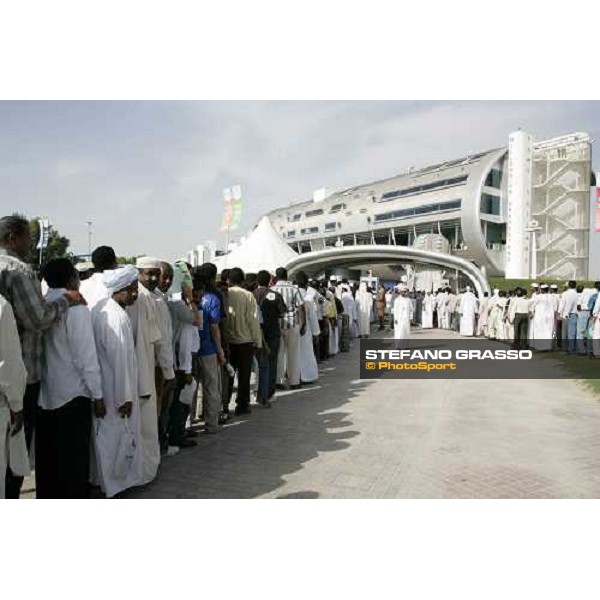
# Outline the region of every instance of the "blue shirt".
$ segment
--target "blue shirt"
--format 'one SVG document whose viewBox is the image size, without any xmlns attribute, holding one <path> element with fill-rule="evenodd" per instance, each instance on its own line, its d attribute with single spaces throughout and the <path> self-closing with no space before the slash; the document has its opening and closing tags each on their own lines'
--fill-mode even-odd
<svg viewBox="0 0 600 600">
<path fill-rule="evenodd" d="M 203 314 L 203 326 L 200 332 L 201 346 L 199 354 L 203 356 L 213 355 L 217 353 L 217 348 L 211 332 L 211 325 L 219 324 L 222 318 L 221 301 L 215 293 L 211 292 L 205 292 L 202 299 L 201 306 Z"/>
</svg>

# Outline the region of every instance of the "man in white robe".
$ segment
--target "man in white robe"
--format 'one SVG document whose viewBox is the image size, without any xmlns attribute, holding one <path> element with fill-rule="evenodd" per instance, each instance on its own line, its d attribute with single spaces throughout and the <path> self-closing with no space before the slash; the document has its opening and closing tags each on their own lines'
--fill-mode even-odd
<svg viewBox="0 0 600 600">
<path fill-rule="evenodd" d="M 88 278 L 80 283 L 80 292 L 85 299 L 90 311 L 99 301 L 109 297 L 109 293 L 103 283 L 103 272 L 106 270 L 113 270 L 117 268 L 117 262 L 114 250 L 108 246 L 100 246 L 93 251 L 92 256 L 92 260 L 94 267 L 94 273 Z"/>
<path fill-rule="evenodd" d="M 499 289 L 494 289 L 493 294 L 489 301 L 488 334 L 489 339 L 495 340 L 496 339 L 501 339 L 501 332 L 503 309 L 501 302 L 500 292 Z"/>
<path fill-rule="evenodd" d="M 397 340 L 408 339 L 410 336 L 410 325 L 413 315 L 413 305 L 410 298 L 408 296 L 408 289 L 404 284 L 397 287 L 399 294 L 394 301 L 393 309 L 394 329 L 394 338 Z"/>
<path fill-rule="evenodd" d="M 142 484 L 142 466 L 140 420 L 140 404 L 138 388 L 138 370 L 132 325 L 125 308 L 134 304 L 138 296 L 138 273 L 134 266 L 128 265 L 119 269 L 104 271 L 103 282 L 110 294 L 109 298 L 99 301 L 91 312 L 98 360 L 101 369 L 103 394 L 106 416 L 94 420 L 93 434 L 99 482 L 106 496 L 110 498 L 126 489 Z"/>
<path fill-rule="evenodd" d="M 134 337 L 138 367 L 138 394 L 140 398 L 140 414 L 142 457 L 142 483 L 147 484 L 155 479 L 160 462 L 160 448 L 158 430 L 158 418 L 155 381 L 155 358 L 157 345 L 161 342 L 161 334 L 155 299 L 152 292 L 157 286 L 160 275 L 160 263 L 157 258 L 147 257 L 139 257 L 136 263 L 139 276 L 139 288 L 137 302 L 127 308 L 127 313 L 131 321 Z"/>
<path fill-rule="evenodd" d="M 459 332 L 461 336 L 473 336 L 475 332 L 475 320 L 478 310 L 477 299 L 475 295 L 471 290 L 470 286 L 467 286 L 465 291 L 460 298 L 459 312 L 460 314 L 460 330 Z"/>
<path fill-rule="evenodd" d="M 447 290 L 442 290 L 437 296 L 438 327 L 442 329 L 449 329 L 449 319 L 447 301 L 448 303 L 448 295 Z"/>
<path fill-rule="evenodd" d="M 596 358 L 600 357 L 600 293 L 598 293 L 594 306 L 591 312 L 591 318 L 593 322 L 592 337 L 592 346 L 593 354 Z M 600 290 L 600 282 L 596 282 L 595 285 L 596 290 Z"/>
<path fill-rule="evenodd" d="M 358 313 L 358 337 L 368 337 L 370 333 L 370 325 L 373 302 L 373 297 L 372 293 L 368 291 L 366 282 L 362 281 L 360 284 L 355 300 Z"/>
<path fill-rule="evenodd" d="M 530 311 L 533 315 L 531 319 L 531 327 L 532 331 L 529 337 L 531 347 L 536 350 L 541 351 L 548 351 L 552 349 L 554 332 L 555 314 L 555 302 L 553 296 L 549 294 L 549 287 L 546 283 L 541 285 L 541 293 L 535 294 L 535 299 L 532 299 L 530 306 Z"/>
<path fill-rule="evenodd" d="M 297 277 L 300 295 L 304 303 L 306 318 L 306 330 L 304 334 L 300 336 L 300 379 L 302 384 L 311 383 L 318 381 L 318 367 L 315 352 L 315 340 L 320 334 L 320 330 L 314 296 L 307 293 L 307 280 L 304 273 L 300 272 Z"/>
<path fill-rule="evenodd" d="M 349 316 L 349 331 L 351 340 L 358 336 L 358 325 L 357 327 L 358 314 L 355 301 L 351 294 L 349 286 L 344 285 L 343 288 L 341 300 L 344 307 L 344 313 Z"/>
<path fill-rule="evenodd" d="M 533 318 L 535 311 L 535 305 L 540 295 L 540 287 L 537 282 L 533 282 L 530 287 L 530 316 L 528 332 L 528 338 L 529 346 L 533 347 L 532 343 L 534 332 Z"/>
<path fill-rule="evenodd" d="M 435 302 L 435 297 L 428 291 L 425 296 L 423 300 L 422 317 L 422 328 L 425 329 L 433 328 L 433 314 Z"/>
<path fill-rule="evenodd" d="M 23 477 L 29 475 L 28 456 L 24 436 L 22 412 L 23 408 L 23 398 L 26 386 L 27 374 L 21 352 L 21 347 L 15 319 L 11 305 L 0 294 L 0 499 L 5 499 L 5 477 L 9 463 L 14 474 Z"/>
<path fill-rule="evenodd" d="M 489 300 L 489 293 L 485 291 L 483 297 L 479 301 L 479 316 L 477 324 L 477 336 L 487 336 L 488 322 Z"/>
</svg>

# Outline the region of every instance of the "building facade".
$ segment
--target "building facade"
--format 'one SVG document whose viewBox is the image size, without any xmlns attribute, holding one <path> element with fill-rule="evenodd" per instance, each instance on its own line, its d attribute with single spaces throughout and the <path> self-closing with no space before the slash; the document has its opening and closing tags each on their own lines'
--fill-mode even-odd
<svg viewBox="0 0 600 600">
<path fill-rule="evenodd" d="M 425 239 L 443 252 L 454 254 L 473 262 L 488 274 L 524 278 L 531 277 L 586 278 L 589 270 L 589 213 L 591 174 L 591 138 L 583 132 L 537 142 L 529 134 L 519 131 L 510 135 L 508 146 L 471 155 L 333 193 L 273 210 L 268 215 L 276 230 L 295 251 L 302 253 L 337 246 L 364 244 L 389 244 L 420 247 Z"/>
</svg>

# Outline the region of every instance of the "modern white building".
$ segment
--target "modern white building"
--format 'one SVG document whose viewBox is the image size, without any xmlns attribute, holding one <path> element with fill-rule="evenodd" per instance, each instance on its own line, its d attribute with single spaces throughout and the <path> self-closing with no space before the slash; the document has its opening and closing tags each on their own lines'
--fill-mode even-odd
<svg viewBox="0 0 600 600">
<path fill-rule="evenodd" d="M 591 138 L 586 133 L 576 133 L 538 142 L 529 134 L 519 131 L 510 135 L 508 146 L 455 159 L 395 176 L 324 195 L 321 190 L 310 200 L 296 203 L 267 213 L 274 228 L 295 251 L 303 253 L 337 246 L 379 244 L 426 247 L 459 256 L 473 262 L 489 275 L 504 275 L 511 278 L 545 277 L 587 278 L 589 268 L 590 185 L 595 185 L 591 168 Z"/>
</svg>

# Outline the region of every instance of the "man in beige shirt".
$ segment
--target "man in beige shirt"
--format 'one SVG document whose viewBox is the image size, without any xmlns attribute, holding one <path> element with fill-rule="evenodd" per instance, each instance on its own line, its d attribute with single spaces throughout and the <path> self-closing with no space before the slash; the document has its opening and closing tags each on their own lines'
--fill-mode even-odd
<svg viewBox="0 0 600 600">
<path fill-rule="evenodd" d="M 238 268 L 234 268 L 229 271 L 228 282 L 228 313 L 225 321 L 230 353 L 230 363 L 237 373 L 238 381 L 235 415 L 250 414 L 250 378 L 253 359 L 255 350 L 262 348 L 263 344 L 259 318 L 259 309 L 253 294 L 240 286 L 244 280 L 244 272 Z"/>
</svg>

